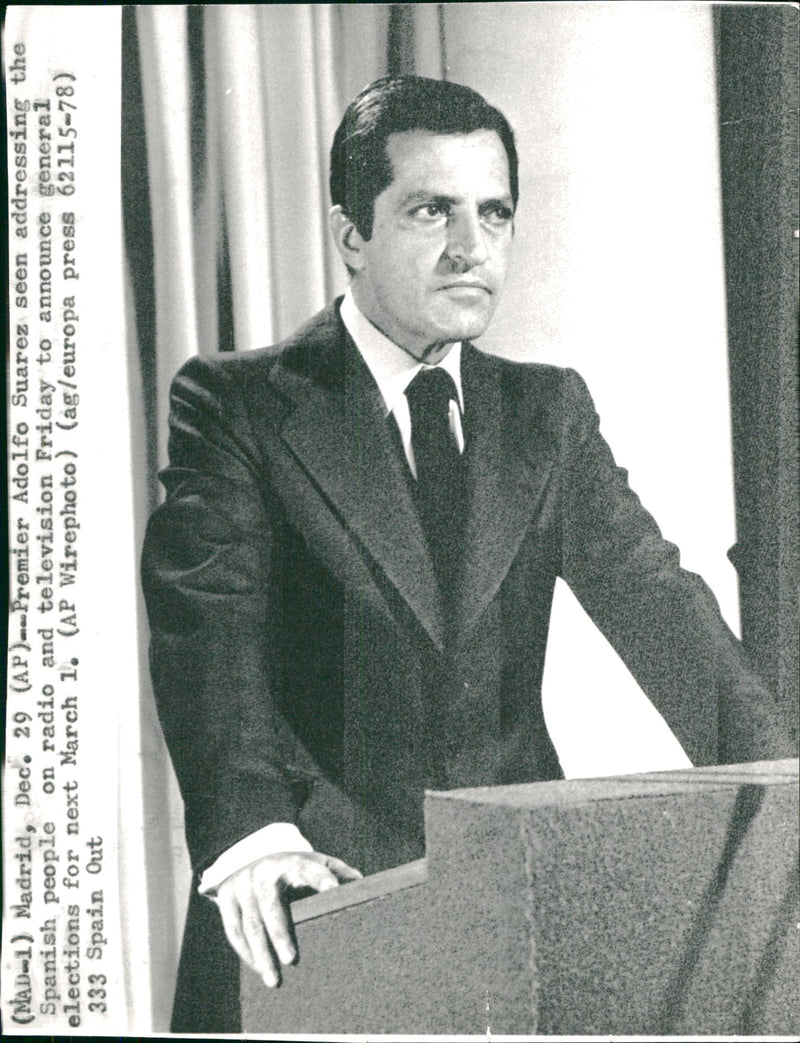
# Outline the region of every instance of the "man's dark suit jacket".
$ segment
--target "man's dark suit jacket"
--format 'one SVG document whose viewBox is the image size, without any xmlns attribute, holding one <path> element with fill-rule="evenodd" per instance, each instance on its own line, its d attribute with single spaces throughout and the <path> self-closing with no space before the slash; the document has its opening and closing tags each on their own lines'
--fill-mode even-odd
<svg viewBox="0 0 800 1043">
<path fill-rule="evenodd" d="M 185 803 L 186 833 L 193 865 L 198 874 L 234 842 L 272 821 L 295 821 L 317 850 L 340 857 L 368 873 L 420 857 L 424 853 L 423 790 L 550 779 L 562 774 L 541 713 L 541 678 L 555 577 L 563 577 L 664 717 L 695 764 L 770 758 L 787 752 L 775 705 L 749 669 L 705 582 L 680 568 L 677 549 L 663 539 L 611 457 L 585 384 L 573 370 L 499 360 L 465 345 L 462 362 L 470 507 L 464 546 L 464 577 L 459 601 L 445 619 L 402 455 L 377 389 L 333 306 L 275 350 L 191 359 L 173 385 L 166 502 L 153 514 L 146 538 L 143 575 L 152 633 L 152 674 L 159 712 Z M 192 892 L 173 1025 L 174 1031 L 237 1031 L 238 1024 L 237 964 L 212 903 Z"/>
</svg>

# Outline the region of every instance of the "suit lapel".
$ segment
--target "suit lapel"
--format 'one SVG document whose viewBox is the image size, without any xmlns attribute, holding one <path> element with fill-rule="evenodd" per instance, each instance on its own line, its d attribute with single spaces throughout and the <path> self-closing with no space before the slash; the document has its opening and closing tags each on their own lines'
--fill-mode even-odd
<svg viewBox="0 0 800 1043">
<path fill-rule="evenodd" d="M 408 484 L 404 461 L 393 442 L 380 395 L 368 370 L 346 332 L 336 309 L 331 307 L 285 344 L 280 363 L 272 370 L 271 383 L 294 403 L 280 434 L 315 488 L 400 594 L 439 650 L 444 648 L 445 625 L 433 567 Z M 530 414 L 531 404 L 519 390 L 522 374 L 467 345 L 462 358 L 467 434 L 467 476 L 470 506 L 465 535 L 463 580 L 456 610 L 455 633 L 463 640 L 496 595 L 534 519 L 554 463 L 554 449 L 549 437 L 536 438 L 531 433 L 541 429 Z"/>
<path fill-rule="evenodd" d="M 296 404 L 282 427 L 282 437 L 322 496 L 326 499 L 344 526 L 364 547 L 410 607 L 440 651 L 443 646 L 443 620 L 434 573 L 404 470 L 405 465 L 393 444 L 383 404 L 373 379 L 337 316 L 334 323 L 328 315 L 327 334 L 316 353 L 307 336 L 299 352 L 289 346 L 272 379 L 284 394 L 288 393 Z M 307 363 L 313 359 L 313 374 Z"/>
<path fill-rule="evenodd" d="M 532 418 L 521 415 L 522 397 L 510 383 L 516 375 L 499 360 L 482 354 L 470 346 L 465 348 L 462 365 L 468 438 L 467 468 L 470 498 L 470 507 L 465 537 L 463 580 L 458 608 L 457 633 L 464 640 L 498 591 L 532 522 L 553 465 L 552 450 L 546 445 L 531 445 Z"/>
</svg>

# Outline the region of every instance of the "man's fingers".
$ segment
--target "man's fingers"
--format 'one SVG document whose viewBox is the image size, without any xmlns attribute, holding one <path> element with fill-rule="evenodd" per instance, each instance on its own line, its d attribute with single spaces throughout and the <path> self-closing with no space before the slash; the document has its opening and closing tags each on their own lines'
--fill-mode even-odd
<svg viewBox="0 0 800 1043">
<path fill-rule="evenodd" d="M 227 938 L 238 956 L 259 974 L 268 987 L 280 985 L 280 964 L 287 965 L 296 962 L 298 956 L 287 892 L 291 888 L 308 888 L 318 891 L 332 889 L 342 883 L 358 879 L 362 874 L 342 860 L 316 852 L 289 853 L 268 856 L 234 874 L 219 887 L 216 899 Z"/>
<path fill-rule="evenodd" d="M 276 987 L 280 982 L 280 974 L 278 966 L 268 941 L 271 926 L 265 921 L 263 910 L 269 904 L 268 889 L 265 888 L 263 894 L 254 895 L 251 889 L 245 894 L 241 912 L 244 938 L 251 954 L 251 961 L 247 961 L 259 974 L 268 987 Z M 274 892 L 277 897 L 277 888 L 273 888 Z"/>
<path fill-rule="evenodd" d="M 280 979 L 279 971 L 269 944 L 249 873 L 244 873 L 237 879 L 233 879 L 220 886 L 216 899 L 228 940 L 239 957 L 258 973 L 269 987 L 278 986 Z M 273 889 L 277 894 L 278 886 L 274 883 Z"/>
<path fill-rule="evenodd" d="M 339 881 L 337 877 L 328 867 L 328 857 L 313 853 L 299 856 L 288 863 L 281 874 L 281 880 L 292 888 L 311 888 L 317 891 L 322 891 L 338 886 Z"/>
<path fill-rule="evenodd" d="M 330 889 L 341 883 L 362 878 L 361 872 L 340 859 L 316 852 L 301 855 L 284 869 L 281 878 L 290 887 L 309 887 L 319 891 Z"/>
<path fill-rule="evenodd" d="M 257 892 L 258 906 L 261 920 L 278 959 L 285 965 L 295 962 L 297 953 L 293 938 L 288 902 L 284 898 L 277 884 L 272 886 L 262 885 Z"/>
<path fill-rule="evenodd" d="M 221 889 L 216 898 L 216 903 L 221 915 L 224 929 L 229 942 L 239 957 L 249 965 L 254 967 L 252 954 L 243 932 L 241 916 L 241 907 L 231 889 Z"/>
<path fill-rule="evenodd" d="M 341 860 L 332 856 L 324 856 L 326 865 L 336 876 L 340 882 L 350 882 L 362 878 L 363 874 L 357 869 L 348 865 L 348 864 Z"/>
<path fill-rule="evenodd" d="M 267 935 L 278 958 L 282 964 L 288 965 L 297 962 L 298 954 L 289 905 L 285 892 L 285 888 L 310 888 L 317 891 L 324 891 L 338 886 L 340 882 L 350 881 L 361 877 L 361 873 L 341 860 L 318 853 L 303 854 L 290 860 L 281 873 L 279 888 L 266 883 L 257 889 L 259 909 Z"/>
</svg>

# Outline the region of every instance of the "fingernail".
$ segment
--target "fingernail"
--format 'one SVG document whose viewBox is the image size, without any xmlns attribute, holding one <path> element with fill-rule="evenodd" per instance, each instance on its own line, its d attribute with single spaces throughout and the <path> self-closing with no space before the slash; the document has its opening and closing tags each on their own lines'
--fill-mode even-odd
<svg viewBox="0 0 800 1043">
<path fill-rule="evenodd" d="M 279 983 L 279 978 L 272 970 L 262 969 L 261 974 L 262 979 L 268 988 L 275 988 Z"/>
<path fill-rule="evenodd" d="M 296 954 L 293 948 L 283 948 L 279 953 L 279 958 L 282 964 L 289 965 L 296 961 Z"/>
</svg>

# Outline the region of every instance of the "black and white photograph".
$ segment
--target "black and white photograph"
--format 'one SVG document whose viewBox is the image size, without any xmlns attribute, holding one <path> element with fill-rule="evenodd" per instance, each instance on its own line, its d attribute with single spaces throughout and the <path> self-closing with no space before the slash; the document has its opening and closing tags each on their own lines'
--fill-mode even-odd
<svg viewBox="0 0 800 1043">
<path fill-rule="evenodd" d="M 798 6 L 787 3 L 578 2 L 8 7 L 3 40 L 8 162 L 7 433 L 9 592 L 3 835 L 2 1026 L 8 1035 L 184 1035 L 306 1039 L 795 1038 L 800 1030 L 798 831 Z"/>
</svg>

